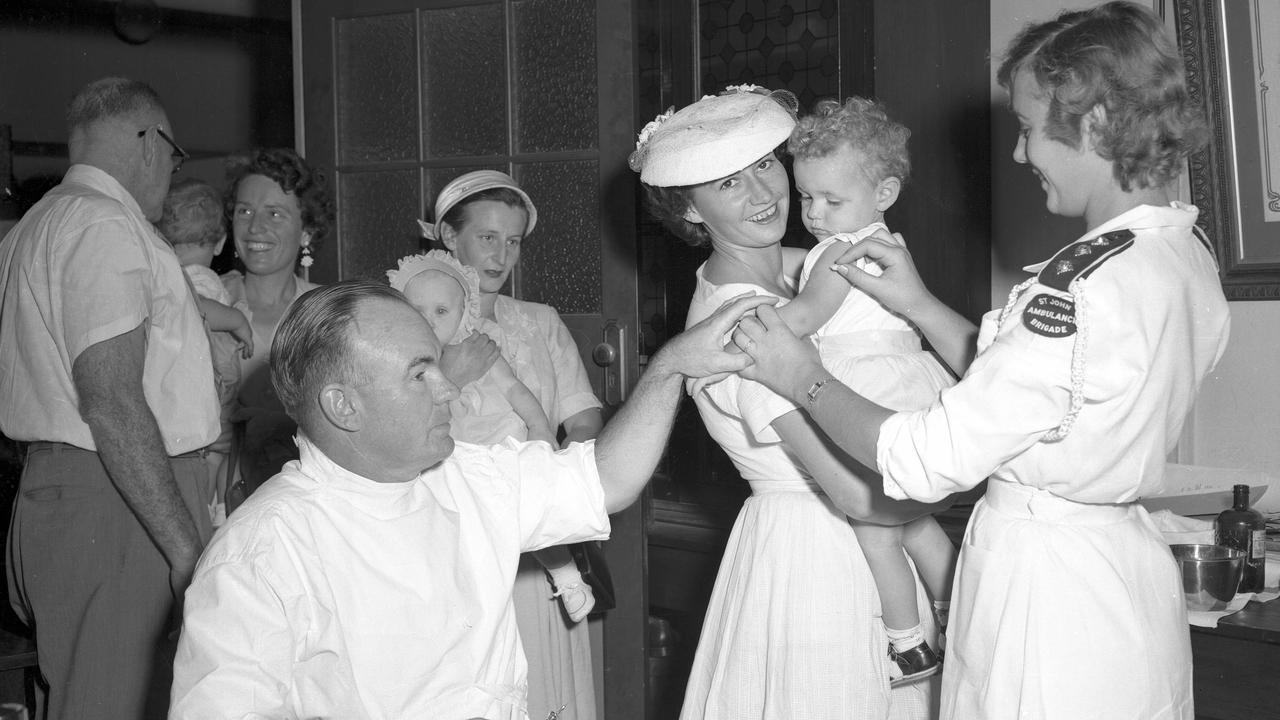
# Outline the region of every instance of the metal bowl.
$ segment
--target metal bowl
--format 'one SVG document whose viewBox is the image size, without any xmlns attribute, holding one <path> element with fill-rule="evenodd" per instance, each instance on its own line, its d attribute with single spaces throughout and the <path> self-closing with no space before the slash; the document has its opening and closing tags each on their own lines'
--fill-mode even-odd
<svg viewBox="0 0 1280 720">
<path fill-rule="evenodd" d="M 1185 601 L 1189 610 L 1204 611 L 1214 611 L 1224 609 L 1234 597 L 1242 577 L 1246 557 L 1242 551 L 1219 545 L 1205 544 L 1177 544 L 1170 547 L 1181 568 Z"/>
</svg>

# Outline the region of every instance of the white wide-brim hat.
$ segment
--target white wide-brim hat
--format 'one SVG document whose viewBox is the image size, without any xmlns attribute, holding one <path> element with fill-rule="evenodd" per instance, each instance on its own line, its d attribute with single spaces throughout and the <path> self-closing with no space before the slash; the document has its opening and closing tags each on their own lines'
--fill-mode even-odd
<svg viewBox="0 0 1280 720">
<path fill-rule="evenodd" d="M 724 95 L 708 96 L 674 113 L 661 115 L 642 130 L 636 149 L 629 161 L 631 168 L 640 173 L 642 182 L 652 186 L 664 187 L 697 185 L 736 173 L 775 149 L 787 140 L 796 124 L 795 116 L 798 105 L 794 96 L 786 91 L 768 91 L 752 86 L 730 87 Z"/>
<path fill-rule="evenodd" d="M 430 239 L 443 240 L 441 226 L 444 217 L 453 207 L 466 198 L 479 192 L 497 188 L 507 188 L 518 194 L 522 200 L 528 215 L 528 221 L 524 232 L 526 236 L 533 231 L 537 220 L 537 210 L 527 193 L 521 189 L 512 177 L 499 171 L 491 170 L 477 170 L 462 175 L 449 182 L 438 194 L 434 208 L 435 223 L 430 223 L 420 220 L 418 222 L 424 236 Z"/>
</svg>

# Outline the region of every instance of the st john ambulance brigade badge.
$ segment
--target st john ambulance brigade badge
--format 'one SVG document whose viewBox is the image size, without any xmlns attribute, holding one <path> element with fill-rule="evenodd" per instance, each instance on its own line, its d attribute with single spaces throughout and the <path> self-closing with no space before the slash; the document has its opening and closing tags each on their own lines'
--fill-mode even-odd
<svg viewBox="0 0 1280 720">
<path fill-rule="evenodd" d="M 1025 327 L 1032 332 L 1045 337 L 1058 338 L 1072 336 L 1076 331 L 1074 303 L 1068 299 L 1042 293 L 1035 296 L 1023 310 L 1022 321 Z"/>
<path fill-rule="evenodd" d="M 1073 281 L 1087 277 L 1105 261 L 1133 245 L 1134 233 L 1126 228 L 1068 245 L 1055 255 L 1039 273 L 1037 279 L 1041 285 L 1063 292 L 1069 292 Z M 1053 338 L 1070 337 L 1077 332 L 1076 306 L 1073 299 L 1042 293 L 1032 298 L 1023 311 L 1022 322 L 1027 329 L 1041 336 Z"/>
</svg>

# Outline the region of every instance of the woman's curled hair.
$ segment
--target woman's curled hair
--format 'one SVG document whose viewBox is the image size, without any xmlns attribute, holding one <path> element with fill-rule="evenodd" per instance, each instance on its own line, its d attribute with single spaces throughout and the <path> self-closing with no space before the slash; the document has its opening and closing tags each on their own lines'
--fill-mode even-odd
<svg viewBox="0 0 1280 720">
<path fill-rule="evenodd" d="M 1025 68 L 1048 99 L 1047 136 L 1076 149 L 1081 143 L 1082 120 L 1095 108 L 1102 108 L 1094 128 L 1098 155 L 1113 162 L 1114 174 L 1123 190 L 1166 185 L 1181 173 L 1186 156 L 1200 149 L 1208 138 L 1202 108 L 1192 101 L 1187 90 L 1183 62 L 1177 48 L 1153 13 L 1128 0 L 1116 0 L 1087 10 L 1064 12 L 1052 21 L 1027 26 L 1013 40 L 996 76 L 1003 87 L 1011 90 L 1017 73 Z"/>
<path fill-rule="evenodd" d="M 709 246 L 711 242 L 710 234 L 702 224 L 689 222 L 684 216 L 691 207 L 691 196 L 692 186 L 683 186 L 661 187 L 644 184 L 645 204 L 650 213 L 670 232 L 693 247 L 702 247 Z"/>
<path fill-rule="evenodd" d="M 291 148 L 260 148 L 229 159 L 227 165 L 227 188 L 226 202 L 228 215 L 234 211 L 239 182 L 251 175 L 261 175 L 274 181 L 286 192 L 294 195 L 300 208 L 303 228 L 311 233 L 312 249 L 329 233 L 335 218 L 334 204 L 329 194 L 325 177 L 311 166 Z"/>
</svg>

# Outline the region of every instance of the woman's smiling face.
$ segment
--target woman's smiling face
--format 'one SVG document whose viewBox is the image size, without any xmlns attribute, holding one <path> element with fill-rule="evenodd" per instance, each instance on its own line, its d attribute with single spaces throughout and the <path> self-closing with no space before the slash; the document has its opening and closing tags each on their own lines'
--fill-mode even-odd
<svg viewBox="0 0 1280 720">
<path fill-rule="evenodd" d="M 270 275 L 294 271 L 302 243 L 309 242 L 310 236 L 303 227 L 302 214 L 296 196 L 283 190 L 279 184 L 270 178 L 254 174 L 241 179 L 236 189 L 236 200 L 232 217 L 232 230 L 236 249 L 249 274 Z"/>
<path fill-rule="evenodd" d="M 771 152 L 737 173 L 693 187 L 690 192 L 691 206 L 685 217 L 691 222 L 704 224 L 714 239 L 736 245 L 755 247 L 765 247 L 778 243 L 785 232 L 789 207 L 790 191 L 788 173 L 775 155 Z"/>
<path fill-rule="evenodd" d="M 1046 207 L 1052 213 L 1066 217 L 1088 217 L 1091 207 L 1097 205 L 1096 190 L 1110 186 L 1111 163 L 1101 158 L 1090 146 L 1091 140 L 1087 127 L 1082 129 L 1079 147 L 1075 148 L 1048 135 L 1047 128 L 1050 98 L 1038 84 L 1033 73 L 1024 68 L 1015 74 L 1011 90 L 1011 108 L 1019 122 L 1020 129 L 1013 155 L 1014 162 L 1029 165 L 1039 180 L 1046 195 Z"/>
</svg>

